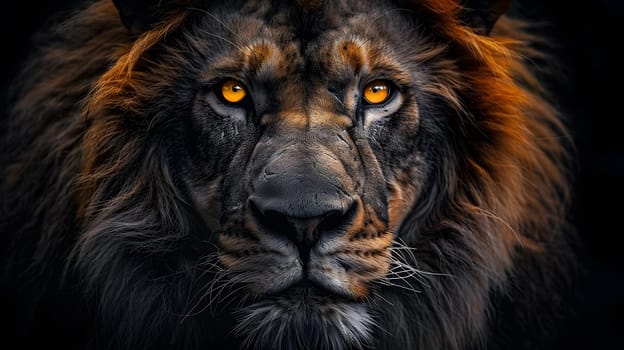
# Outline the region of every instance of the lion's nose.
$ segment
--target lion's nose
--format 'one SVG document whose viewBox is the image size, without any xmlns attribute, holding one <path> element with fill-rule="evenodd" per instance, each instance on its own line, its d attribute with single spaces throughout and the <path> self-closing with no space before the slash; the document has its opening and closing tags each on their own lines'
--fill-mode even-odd
<svg viewBox="0 0 624 350">
<path fill-rule="evenodd" d="M 340 173 L 320 165 L 312 165 L 308 162 L 297 161 L 292 163 L 287 157 L 270 163 L 264 170 L 262 175 L 256 178 L 253 185 L 253 191 L 248 200 L 247 204 L 250 217 L 262 231 L 286 237 L 298 246 L 302 260 L 306 260 L 310 250 L 316 242 L 330 235 L 337 235 L 348 230 L 352 223 L 359 206 L 340 180 Z"/>
<path fill-rule="evenodd" d="M 250 197 L 248 204 L 252 218 L 257 223 L 261 230 L 286 237 L 298 247 L 302 261 L 307 262 L 311 248 L 321 239 L 336 235 L 349 229 L 357 210 L 357 203 L 349 197 L 339 196 L 332 197 L 324 195 L 322 200 L 310 193 L 302 194 L 291 193 L 287 198 L 283 198 L 278 192 L 270 196 L 256 195 Z M 307 203 L 315 210 L 299 208 L 297 204 Z"/>
</svg>

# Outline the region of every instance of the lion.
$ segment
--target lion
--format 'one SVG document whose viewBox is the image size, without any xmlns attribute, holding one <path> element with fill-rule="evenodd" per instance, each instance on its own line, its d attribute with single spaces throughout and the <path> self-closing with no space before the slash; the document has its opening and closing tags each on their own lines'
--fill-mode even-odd
<svg viewBox="0 0 624 350">
<path fill-rule="evenodd" d="M 41 344 L 90 349 L 414 349 L 535 348 L 552 340 L 550 314 L 556 314 L 574 255 L 569 245 L 574 235 L 568 224 L 572 148 L 566 125 L 543 81 L 544 46 L 526 22 L 508 16 L 509 1 L 403 0 L 247 0 L 223 2 L 184 0 L 97 0 L 86 3 L 44 35 L 14 83 L 2 154 L 2 287 L 4 318 L 10 322 L 8 338 L 25 348 Z"/>
</svg>

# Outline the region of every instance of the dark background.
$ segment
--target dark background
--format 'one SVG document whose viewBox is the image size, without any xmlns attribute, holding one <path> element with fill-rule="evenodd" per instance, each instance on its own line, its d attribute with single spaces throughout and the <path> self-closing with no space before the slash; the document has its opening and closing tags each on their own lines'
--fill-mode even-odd
<svg viewBox="0 0 624 350">
<path fill-rule="evenodd" d="M 580 258 L 587 272 L 578 287 L 580 298 L 575 309 L 578 318 L 565 342 L 566 349 L 624 349 L 624 270 L 623 255 L 624 191 L 624 102 L 624 60 L 618 52 L 624 47 L 624 0 L 562 1 L 515 0 L 521 14 L 544 24 L 543 31 L 551 40 L 553 51 L 559 63 L 560 78 L 550 83 L 560 106 L 567 116 L 578 151 L 578 168 L 575 175 L 573 221 L 580 234 L 583 253 Z M 6 103 L 6 91 L 11 78 L 27 54 L 31 35 L 47 23 L 55 12 L 70 8 L 75 1 L 4 1 L 0 6 L 2 34 L 2 62 L 0 76 L 0 107 L 4 110 Z"/>
</svg>

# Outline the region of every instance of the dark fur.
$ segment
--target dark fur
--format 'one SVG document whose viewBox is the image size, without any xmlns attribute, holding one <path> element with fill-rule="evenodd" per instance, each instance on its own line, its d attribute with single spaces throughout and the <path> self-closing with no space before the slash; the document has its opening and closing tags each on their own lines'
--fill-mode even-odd
<svg viewBox="0 0 624 350">
<path fill-rule="evenodd" d="M 465 23 L 494 23 L 490 20 L 465 21 L 467 15 L 455 1 L 327 1 L 305 2 L 272 1 L 272 10 L 243 0 L 214 6 L 205 2 L 168 8 L 138 34 L 124 28 L 112 3 L 102 0 L 79 12 L 51 32 L 17 79 L 2 157 L 2 307 L 12 324 L 11 337 L 27 348 L 41 343 L 90 348 L 235 348 L 244 344 L 260 348 L 309 346 L 337 349 L 360 346 L 381 349 L 535 348 L 529 339 L 519 343 L 513 336 L 550 342 L 550 332 L 538 339 L 533 331 L 549 327 L 535 313 L 558 313 L 559 289 L 567 285 L 569 253 L 564 216 L 568 199 L 566 135 L 556 110 L 549 104 L 527 58 L 540 59 L 521 23 L 504 18 L 491 31 L 470 27 Z M 291 77 L 304 77 L 311 86 L 315 78 L 343 74 L 323 58 L 322 36 L 344 25 L 344 19 L 365 12 L 379 27 L 357 20 L 352 28 L 392 47 L 394 58 L 412 70 L 404 77 L 406 104 L 418 105 L 418 123 L 410 110 L 370 126 L 365 137 L 353 134 L 353 144 L 375 156 L 365 176 L 381 185 L 366 192 L 373 211 L 394 210 L 398 213 L 393 259 L 426 272 L 395 280 L 394 285 L 372 282 L 364 304 L 376 324 L 368 337 L 349 343 L 324 323 L 324 314 L 313 308 L 316 298 L 300 307 L 311 316 L 293 319 L 292 325 L 249 331 L 250 321 L 262 320 L 259 314 L 240 315 L 253 301 L 233 276 L 228 284 L 216 266 L 220 232 L 211 223 L 211 210 L 225 227 L 241 227 L 240 218 L 228 212 L 241 198 L 247 162 L 262 135 L 254 119 L 235 129 L 226 119 L 215 118 L 200 98 L 202 73 L 232 48 L 233 35 L 225 25 L 235 25 L 240 38 L 251 38 L 270 26 L 272 40 L 282 46 L 296 41 L 301 51 L 285 58 L 289 68 L 259 80 L 276 91 L 287 90 Z M 414 201 L 402 206 L 385 205 L 400 193 Z M 268 101 L 255 107 L 267 115 L 281 108 Z M 338 78 L 327 87 L 339 96 L 346 90 Z M 298 137 L 285 135 L 279 142 L 296 143 Z M 296 56 L 311 49 L 299 67 Z M 203 207 L 199 197 L 219 207 Z"/>
</svg>

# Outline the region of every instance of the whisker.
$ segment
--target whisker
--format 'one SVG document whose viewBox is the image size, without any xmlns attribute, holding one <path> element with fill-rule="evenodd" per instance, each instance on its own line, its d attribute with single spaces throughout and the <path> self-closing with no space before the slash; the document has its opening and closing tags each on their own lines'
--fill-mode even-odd
<svg viewBox="0 0 624 350">
<path fill-rule="evenodd" d="M 195 316 L 201 312 L 195 312 L 195 309 L 204 301 L 207 296 L 210 296 L 208 303 L 208 305 L 211 305 L 214 299 L 213 299 L 212 295 L 214 288 L 223 278 L 227 277 L 227 274 L 223 272 L 218 272 L 210 282 L 203 287 L 198 290 L 196 295 L 198 295 L 195 301 L 189 309 L 189 311 L 185 313 L 180 322 L 182 322 L 186 319 L 190 317 Z M 227 282 L 218 287 L 219 288 L 224 288 L 227 286 Z M 189 299 L 195 299 L 194 297 Z"/>
<path fill-rule="evenodd" d="M 382 279 L 378 282 L 382 285 L 398 288 L 410 291 L 416 294 L 420 294 L 422 291 L 415 289 L 410 283 L 410 287 L 403 286 L 395 283 L 390 282 L 384 279 Z"/>
</svg>

